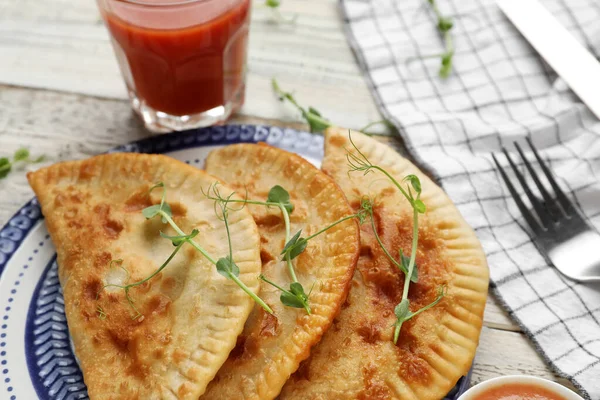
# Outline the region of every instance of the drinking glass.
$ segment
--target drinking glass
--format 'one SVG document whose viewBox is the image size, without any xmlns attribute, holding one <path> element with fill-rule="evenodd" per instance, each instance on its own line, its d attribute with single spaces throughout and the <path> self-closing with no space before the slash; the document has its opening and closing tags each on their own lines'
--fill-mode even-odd
<svg viewBox="0 0 600 400">
<path fill-rule="evenodd" d="M 110 35 L 116 56 L 126 85 L 133 109 L 142 119 L 149 130 L 161 132 L 173 130 L 181 130 L 210 125 L 224 121 L 243 104 L 244 98 L 250 7 L 250 0 L 97 0 L 99 8 Z"/>
</svg>

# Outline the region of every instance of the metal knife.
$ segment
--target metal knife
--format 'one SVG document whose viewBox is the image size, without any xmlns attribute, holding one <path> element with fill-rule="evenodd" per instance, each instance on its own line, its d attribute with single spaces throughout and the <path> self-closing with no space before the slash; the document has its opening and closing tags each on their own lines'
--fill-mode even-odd
<svg viewBox="0 0 600 400">
<path fill-rule="evenodd" d="M 574 38 L 538 0 L 497 0 L 498 6 L 534 48 L 547 62 L 600 120 L 600 62 Z"/>
</svg>

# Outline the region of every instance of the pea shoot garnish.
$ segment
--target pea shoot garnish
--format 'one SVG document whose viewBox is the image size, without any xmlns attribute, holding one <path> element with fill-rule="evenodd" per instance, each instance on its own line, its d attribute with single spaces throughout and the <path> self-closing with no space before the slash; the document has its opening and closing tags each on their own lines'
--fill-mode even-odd
<svg viewBox="0 0 600 400">
<path fill-rule="evenodd" d="M 304 308 L 308 315 L 312 314 L 309 304 L 309 298 L 316 282 L 312 286 L 308 294 L 306 294 L 302 285 L 298 282 L 291 282 L 289 291 L 273 282 L 261 274 L 259 278 L 281 291 L 280 300 L 284 305 L 289 307 L 296 308 Z"/>
<path fill-rule="evenodd" d="M 218 183 L 214 183 L 206 192 L 203 189 L 203 194 L 209 199 L 213 200 L 217 203 L 240 203 L 243 205 L 249 204 L 266 206 L 267 207 L 278 207 L 282 214 L 284 221 L 286 233 L 286 243 L 290 238 L 290 213 L 294 211 L 294 207 L 290 200 L 290 195 L 284 188 L 279 185 L 274 186 L 270 190 L 266 201 L 255 200 L 251 200 L 247 198 L 241 199 L 232 199 L 230 194 L 229 198 L 225 198 L 221 195 L 218 187 Z M 288 271 L 293 281 L 297 283 L 297 279 L 294 268 L 290 260 L 287 260 Z"/>
<path fill-rule="evenodd" d="M 299 256 L 307 248 L 309 240 L 314 238 L 337 225 L 345 221 L 356 218 L 362 224 L 365 218 L 365 214 L 361 209 L 357 214 L 353 214 L 342 218 L 334 222 L 311 235 L 305 238 L 301 237 L 302 231 L 301 229 L 292 237 L 287 241 L 281 253 L 287 262 L 291 264 L 292 260 Z M 310 309 L 307 304 L 311 291 L 306 295 L 302 286 L 297 282 L 293 282 L 290 287 L 290 291 L 286 291 L 280 288 L 261 276 L 262 279 L 283 291 L 280 300 L 286 305 L 299 308 L 301 303 L 310 315 Z"/>
<path fill-rule="evenodd" d="M 215 207 L 220 207 L 220 215 L 217 211 L 217 217 L 224 222 L 226 230 L 228 242 L 228 255 L 217 260 L 214 258 L 194 240 L 200 231 L 194 229 L 188 234 L 182 231 L 172 218 L 172 211 L 170 206 L 166 201 L 166 189 L 164 183 L 161 182 L 151 187 L 150 192 L 157 188 L 162 188 L 162 195 L 160 203 L 155 205 L 150 206 L 142 210 L 144 217 L 149 220 L 158 216 L 161 218 L 162 223 L 170 225 L 177 235 L 170 235 L 160 232 L 161 237 L 165 238 L 171 241 L 175 248 L 171 254 L 159 268 L 147 277 L 139 281 L 124 285 L 120 285 L 109 283 L 102 288 L 116 287 L 124 290 L 126 298 L 130 306 L 136 313 L 133 318 L 135 320 L 143 316 L 135 306 L 134 302 L 129 293 L 132 288 L 139 286 L 149 281 L 162 271 L 173 259 L 178 252 L 185 244 L 189 244 L 198 251 L 210 262 L 216 267 L 218 273 L 228 279 L 232 280 L 258 304 L 269 313 L 273 313 L 272 309 L 258 296 L 249 289 L 239 278 L 240 271 L 233 259 L 233 253 L 228 218 L 228 201 L 231 201 L 231 195 L 223 202 L 216 202 Z M 126 280 L 129 280 L 129 274 L 126 269 L 122 266 L 122 260 L 111 261 L 111 268 L 114 263 L 126 271 L 128 276 Z"/>
<path fill-rule="evenodd" d="M 294 207 L 290 200 L 290 195 L 284 188 L 279 185 L 273 186 L 269 192 L 266 201 L 246 199 L 231 199 L 233 194 L 226 198 L 221 195 L 218 187 L 218 183 L 214 183 L 206 192 L 203 191 L 204 195 L 208 198 L 222 204 L 233 203 L 260 205 L 268 207 L 276 207 L 280 209 L 284 220 L 286 236 L 286 244 L 290 239 L 290 213 L 294 211 Z M 281 300 L 284 305 L 297 308 L 304 308 L 309 315 L 311 311 L 308 301 L 308 298 L 302 286 L 298 281 L 293 264 L 289 255 L 286 255 L 282 258 L 286 261 L 287 269 L 292 281 L 289 292 L 279 286 L 261 276 L 262 280 L 283 291 L 284 295 L 282 294 Z M 291 296 L 295 296 L 295 301 L 283 301 L 284 298 L 288 299 Z"/>
<path fill-rule="evenodd" d="M 104 285 L 103 289 L 110 287 L 116 287 L 124 290 L 126 299 L 129 305 L 135 313 L 132 317 L 133 320 L 143 317 L 143 314 L 139 311 L 129 293 L 132 288 L 142 285 L 152 279 L 164 269 L 172 260 L 186 242 L 185 238 L 177 241 L 177 245 L 171 254 L 163 264 L 155 271 L 144 279 L 129 284 L 121 285 L 110 283 Z M 129 281 L 129 271 L 122 266 L 123 260 L 111 260 L 111 269 L 115 264 L 126 272 L 127 276 L 126 281 Z M 198 234 L 198 231 L 194 229 L 190 235 L 186 235 L 184 236 L 190 240 Z M 172 241 L 175 245 L 175 240 Z"/>
<path fill-rule="evenodd" d="M 308 124 L 312 133 L 322 133 L 326 129 L 332 125 L 330 121 L 323 117 L 319 111 L 312 107 L 304 108 L 298 103 L 292 93 L 283 91 L 274 77 L 272 80 L 272 86 L 274 91 L 281 101 L 289 101 L 293 106 L 299 110 L 302 116 Z"/>
<path fill-rule="evenodd" d="M 408 276 L 409 270 L 410 258 L 404 255 L 402 249 L 399 250 L 400 257 L 397 261 L 390 253 L 384 245 L 378 233 L 375 223 L 373 212 L 373 205 L 370 199 L 365 197 L 361 201 L 361 208 L 369 217 L 374 235 L 379 245 L 388 259 L 397 267 Z M 415 263 L 410 280 L 416 284 L 418 281 L 418 268 Z"/>
<path fill-rule="evenodd" d="M 401 302 L 394 308 L 395 320 L 393 342 L 397 343 L 402 325 L 406 321 L 438 304 L 446 293 L 445 287 L 440 287 L 436 299 L 430 304 L 414 312 L 410 311 L 410 302 L 408 298 L 410 283 L 419 281 L 415 263 L 418 244 L 418 215 L 426 213 L 426 206 L 420 198 L 422 190 L 419 178 L 415 175 L 408 175 L 401 182 L 406 184 L 406 189 L 392 176 L 385 169 L 371 163 L 365 155 L 357 147 L 349 134 L 350 141 L 356 153 L 347 152 L 347 158 L 351 172 L 356 171 L 361 172 L 365 175 L 374 171 L 378 171 L 384 174 L 394 185 L 408 201 L 413 211 L 413 233 L 410 259 L 405 256 L 402 249 L 399 250 L 399 260 L 395 259 L 384 245 L 378 235 L 373 216 L 373 209 L 372 202 L 367 199 L 363 199 L 360 207 L 368 213 L 377 242 L 384 252 L 387 258 L 405 274 L 405 278 Z"/>
<path fill-rule="evenodd" d="M 45 160 L 45 156 L 40 156 L 36 158 L 31 158 L 29 150 L 25 148 L 21 148 L 16 150 L 11 160 L 9 157 L 0 157 L 0 179 L 6 178 L 10 172 L 15 164 L 19 163 L 28 164 L 38 163 Z"/>
<path fill-rule="evenodd" d="M 272 80 L 272 86 L 275 93 L 282 102 L 287 101 L 300 111 L 302 116 L 308 124 L 311 133 L 323 133 L 327 128 L 335 126 L 316 109 L 310 106 L 306 108 L 299 104 L 292 93 L 283 91 L 274 77 Z M 369 129 L 375 126 L 381 126 L 388 130 L 394 131 L 396 128 L 391 121 L 384 119 L 372 122 L 360 129 L 361 132 L 369 136 L 381 134 L 381 129 L 377 132 L 369 132 Z"/>
<path fill-rule="evenodd" d="M 306 249 L 309 240 L 314 238 L 337 225 L 347 220 L 356 218 L 361 225 L 365 220 L 367 215 L 366 210 L 361 209 L 355 214 L 349 215 L 338 220 L 325 227 L 313 234 L 305 238 L 301 237 L 302 230 L 300 230 L 290 239 L 286 243 L 280 255 L 288 256 L 291 260 L 297 257 Z"/>
<path fill-rule="evenodd" d="M 301 237 L 302 230 L 300 230 L 290 238 L 290 214 L 294 211 L 294 206 L 291 202 L 289 192 L 282 187 L 278 185 L 272 187 L 269 192 L 266 201 L 247 199 L 239 199 L 224 198 L 220 193 L 216 182 L 206 192 L 202 191 L 206 197 L 217 202 L 229 202 L 247 204 L 260 205 L 268 207 L 278 207 L 282 214 L 284 221 L 286 237 L 285 245 L 280 254 L 286 263 L 291 280 L 289 291 L 261 274 L 260 279 L 281 291 L 280 299 L 283 304 L 289 307 L 298 308 L 304 308 L 309 316 L 311 312 L 309 300 L 312 288 L 307 295 L 304 288 L 297 278 L 292 260 L 299 256 L 307 247 L 309 241 L 333 227 L 349 219 L 357 218 L 361 224 L 365 219 L 366 213 L 362 210 L 355 214 L 344 217 L 309 236 L 305 238 Z"/>
</svg>

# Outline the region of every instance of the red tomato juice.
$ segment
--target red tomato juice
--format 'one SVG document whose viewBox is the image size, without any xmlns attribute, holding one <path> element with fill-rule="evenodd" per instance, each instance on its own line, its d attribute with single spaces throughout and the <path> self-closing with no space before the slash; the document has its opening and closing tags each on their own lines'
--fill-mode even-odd
<svg viewBox="0 0 600 400">
<path fill-rule="evenodd" d="M 126 61 L 129 71 L 124 73 L 125 79 L 135 92 L 138 98 L 157 111 L 178 116 L 200 113 L 225 104 L 235 96 L 243 96 L 244 86 L 250 0 L 217 0 L 214 6 L 210 6 L 211 1 L 200 0 L 194 9 L 194 3 L 177 12 L 174 5 L 169 12 L 162 12 L 158 7 L 146 9 L 142 12 L 127 4 L 115 1 L 110 11 L 104 10 L 104 18 L 115 43 L 121 50 L 121 64 Z M 177 27 L 178 23 L 192 25 Z"/>
</svg>

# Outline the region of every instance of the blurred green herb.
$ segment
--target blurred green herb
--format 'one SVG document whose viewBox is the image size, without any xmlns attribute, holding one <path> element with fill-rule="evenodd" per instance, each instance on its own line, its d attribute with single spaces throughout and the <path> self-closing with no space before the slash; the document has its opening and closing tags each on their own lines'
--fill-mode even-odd
<svg viewBox="0 0 600 400">
<path fill-rule="evenodd" d="M 263 6 L 271 10 L 273 17 L 274 21 L 277 22 L 292 24 L 296 22 L 297 16 L 295 14 L 288 18 L 283 15 L 279 9 L 281 5 L 281 0 L 264 0 Z"/>
<path fill-rule="evenodd" d="M 0 157 L 0 179 L 5 178 L 10 172 L 15 164 L 18 163 L 30 164 L 37 163 L 44 161 L 45 157 L 44 155 L 40 156 L 36 158 L 31 158 L 29 150 L 25 148 L 21 148 L 16 150 L 11 160 L 10 158 L 6 157 Z"/>
<path fill-rule="evenodd" d="M 272 86 L 274 91 L 281 101 L 287 100 L 300 111 L 303 117 L 309 125 L 311 132 L 316 132 L 320 133 L 332 125 L 328 120 L 323 117 L 319 111 L 312 107 L 305 108 L 298 104 L 291 92 L 283 92 L 275 78 L 272 78 Z"/>
<path fill-rule="evenodd" d="M 438 8 L 436 0 L 427 0 L 431 7 L 437 19 L 437 28 L 441 35 L 446 50 L 440 55 L 441 61 L 439 72 L 440 77 L 447 78 L 450 74 L 452 70 L 454 52 L 455 52 L 452 36 L 450 32 L 453 27 L 453 21 L 451 18 L 443 16 Z"/>
<path fill-rule="evenodd" d="M 312 133 L 321 133 L 325 130 L 333 125 L 329 120 L 322 115 L 322 113 L 310 105 L 307 109 L 299 104 L 292 93 L 283 91 L 274 77 L 272 80 L 272 86 L 275 93 L 282 102 L 286 100 L 299 110 L 302 116 L 307 122 Z M 376 133 L 368 132 L 369 127 L 370 128 L 377 125 L 383 125 L 389 129 L 396 130 L 395 126 L 388 120 L 384 119 L 370 123 L 361 129 L 359 130 L 368 135 L 372 135 Z"/>
</svg>

